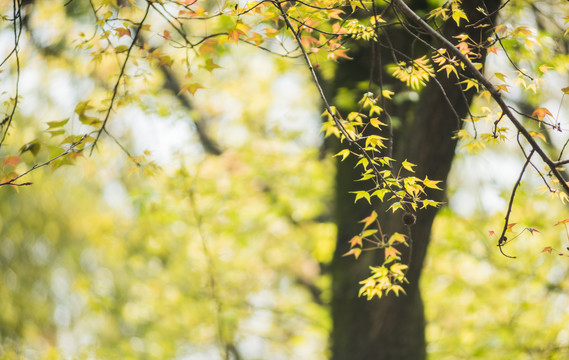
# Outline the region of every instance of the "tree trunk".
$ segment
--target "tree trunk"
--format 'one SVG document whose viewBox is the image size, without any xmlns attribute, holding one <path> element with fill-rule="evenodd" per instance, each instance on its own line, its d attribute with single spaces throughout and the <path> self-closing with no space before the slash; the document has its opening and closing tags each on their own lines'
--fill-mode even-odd
<svg viewBox="0 0 569 360">
<path fill-rule="evenodd" d="M 362 184 L 353 181 L 361 176 L 360 168 L 354 169 L 355 162 L 338 162 L 336 181 L 336 219 L 338 230 L 337 245 L 332 265 L 333 287 L 332 311 L 333 329 L 331 342 L 332 360 L 360 360 L 401 359 L 418 360 L 426 358 L 425 322 L 422 297 L 419 288 L 419 281 L 430 238 L 431 227 L 437 210 L 433 208 L 418 211 L 416 224 L 409 228 L 402 223 L 401 212 L 393 214 L 380 204 L 369 205 L 362 200 L 354 205 L 354 196 L 348 192 L 363 189 Z M 437 78 L 445 91 L 447 100 L 436 83 L 432 79 L 421 93 L 419 101 L 413 104 L 407 103 L 389 109 L 390 113 L 398 115 L 401 125 L 396 133 L 393 157 L 399 162 L 405 159 L 418 165 L 416 169 L 416 177 L 443 180 L 444 187 L 455 151 L 456 141 L 451 137 L 462 126 L 450 106 L 449 102 L 461 118 L 465 116 L 474 93 L 463 93 L 454 78 L 448 79 L 442 71 Z M 412 246 L 410 266 L 407 275 L 409 282 L 405 287 L 406 295 L 402 294 L 398 297 L 391 294 L 380 299 L 375 298 L 370 301 L 358 297 L 359 282 L 370 275 L 369 265 L 379 265 L 384 255 L 380 251 L 364 252 L 357 261 L 352 257 L 342 257 L 349 249 L 349 239 L 361 231 L 360 220 L 368 216 L 373 209 L 378 209 L 379 219 L 384 233 L 398 232 L 410 235 Z M 355 83 L 369 78 L 370 49 L 360 48 L 355 55 L 353 60 L 339 65 L 331 93 L 348 81 Z M 463 9 L 472 23 L 482 17 L 475 7 L 486 5 L 490 14 L 499 7 L 499 0 L 464 1 Z M 394 37 L 391 42 L 404 51 L 414 46 L 410 36 L 401 32 L 389 34 Z M 480 28 L 458 29 L 454 27 L 446 30 L 448 36 L 467 31 L 474 41 L 481 39 Z M 428 194 L 430 199 L 443 201 L 443 191 L 433 191 Z M 401 249 L 403 262 L 409 261 L 409 248 Z M 385 57 L 376 56 L 384 65 L 393 61 L 387 53 Z M 416 10 L 418 4 L 411 2 L 410 6 Z M 421 56 L 415 47 L 415 58 Z M 383 74 L 384 84 L 389 75 Z M 379 55 L 379 48 L 375 48 L 374 53 Z"/>
</svg>

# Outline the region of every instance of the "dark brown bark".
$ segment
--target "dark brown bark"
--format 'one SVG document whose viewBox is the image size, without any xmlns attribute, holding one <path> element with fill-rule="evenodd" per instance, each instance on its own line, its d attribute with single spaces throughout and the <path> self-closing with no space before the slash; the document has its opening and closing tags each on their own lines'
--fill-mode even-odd
<svg viewBox="0 0 569 360">
<path fill-rule="evenodd" d="M 358 183 L 352 182 L 361 176 L 359 168 L 355 170 L 353 161 L 338 162 L 336 187 L 338 238 L 332 267 L 333 285 L 332 316 L 334 328 L 331 341 L 332 360 L 426 359 L 425 320 L 419 282 L 430 238 L 431 228 L 437 209 L 421 210 L 417 215 L 417 223 L 411 227 L 412 254 L 408 276 L 409 283 L 405 288 L 407 294 L 396 297 L 392 294 L 379 300 L 375 298 L 370 301 L 357 297 L 359 286 L 358 282 L 369 276 L 369 265 L 380 265 L 383 254 L 379 251 L 364 253 L 357 262 L 351 257 L 342 257 L 349 249 L 348 240 L 362 229 L 358 221 L 369 215 L 372 209 L 377 208 L 383 231 L 389 233 L 398 232 L 408 234 L 409 229 L 402 223 L 401 213 L 393 214 L 385 211 L 385 206 L 376 204 L 370 206 L 361 201 L 354 205 L 354 197 L 349 191 L 357 190 Z M 419 101 L 413 104 L 407 103 L 391 107 L 390 112 L 400 117 L 401 125 L 396 131 L 394 156 L 399 162 L 405 159 L 417 164 L 417 176 L 446 181 L 455 150 L 456 141 L 451 137 L 461 127 L 455 113 L 464 118 L 473 93 L 463 93 L 453 80 L 440 73 L 438 79 L 446 94 L 447 100 L 436 81 L 431 81 L 421 93 Z M 339 67 L 336 88 L 349 78 L 353 82 L 367 80 L 370 72 L 364 65 L 370 64 L 371 50 L 363 48 L 358 51 L 354 60 Z M 490 13 L 498 8 L 499 1 L 482 1 L 463 1 L 465 11 L 472 23 L 482 17 L 474 8 L 486 5 Z M 390 35 L 397 39 L 394 43 L 400 49 L 411 48 L 412 37 L 400 31 Z M 467 30 L 474 40 L 480 40 L 480 28 L 458 29 L 447 29 L 448 36 Z M 441 202 L 445 193 L 438 191 L 429 193 L 429 198 Z M 409 249 L 402 249 L 403 261 L 408 261 Z M 383 64 L 393 61 L 388 58 L 383 58 Z M 415 47 L 415 58 L 421 56 Z M 449 102 L 453 105 L 454 111 L 449 107 Z"/>
</svg>

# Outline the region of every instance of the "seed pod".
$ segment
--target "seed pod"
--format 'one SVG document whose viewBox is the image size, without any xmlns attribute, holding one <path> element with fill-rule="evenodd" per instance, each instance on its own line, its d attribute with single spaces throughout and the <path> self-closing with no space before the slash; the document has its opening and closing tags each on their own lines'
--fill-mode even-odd
<svg viewBox="0 0 569 360">
<path fill-rule="evenodd" d="M 411 212 L 407 212 L 403 215 L 402 219 L 403 223 L 408 226 L 414 225 L 416 222 L 416 215 Z"/>
</svg>

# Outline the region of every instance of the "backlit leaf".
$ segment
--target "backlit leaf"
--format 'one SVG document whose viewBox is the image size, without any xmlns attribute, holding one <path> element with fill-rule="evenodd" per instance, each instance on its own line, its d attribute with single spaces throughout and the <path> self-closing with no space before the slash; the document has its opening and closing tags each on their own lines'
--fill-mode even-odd
<svg viewBox="0 0 569 360">
<path fill-rule="evenodd" d="M 362 246 L 362 237 L 355 235 L 357 236 L 351 237 L 353 238 L 349 241 L 350 245 L 350 248 L 352 248 L 356 246 L 357 245 Z"/>
<path fill-rule="evenodd" d="M 425 177 L 424 181 L 423 179 L 423 184 L 427 187 L 435 189 L 442 190 L 437 184 L 441 182 L 442 181 L 436 181 L 428 179 L 428 177 Z"/>
<path fill-rule="evenodd" d="M 356 196 L 354 202 L 354 203 L 363 198 L 366 199 L 371 205 L 370 194 L 366 191 L 356 191 L 354 192 L 349 192 L 356 194 Z"/>
<path fill-rule="evenodd" d="M 378 216 L 375 210 L 369 215 L 369 216 L 360 221 L 360 223 L 364 223 L 364 229 L 366 229 L 370 225 L 376 220 Z"/>
<path fill-rule="evenodd" d="M 549 247 L 544 247 L 542 251 L 541 250 L 542 254 L 544 252 L 550 253 L 551 255 L 552 249 L 553 251 L 552 247 L 548 246 Z"/>
<path fill-rule="evenodd" d="M 360 248 L 352 248 L 346 253 L 342 255 L 343 257 L 352 255 L 356 258 L 354 259 L 358 259 L 362 251 L 362 249 Z"/>
<path fill-rule="evenodd" d="M 416 172 L 413 169 L 414 166 L 416 166 L 415 164 L 411 163 L 406 160 L 405 159 L 402 163 L 403 168 L 404 168 L 409 171 L 413 173 Z"/>
<path fill-rule="evenodd" d="M 13 156 L 8 156 L 4 158 L 3 163 L 4 168 L 6 165 L 10 166 L 15 167 L 19 164 L 18 163 L 22 161 L 22 160 L 19 156 L 15 155 L 11 155 Z"/>
</svg>

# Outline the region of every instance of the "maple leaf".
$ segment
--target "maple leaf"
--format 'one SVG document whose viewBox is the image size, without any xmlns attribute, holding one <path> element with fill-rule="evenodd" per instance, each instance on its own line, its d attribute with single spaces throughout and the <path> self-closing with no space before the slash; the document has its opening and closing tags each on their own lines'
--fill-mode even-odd
<svg viewBox="0 0 569 360">
<path fill-rule="evenodd" d="M 117 34 L 119 37 L 120 38 L 124 36 L 128 36 L 131 37 L 131 34 L 130 29 L 124 28 L 116 28 L 115 30 Z"/>
<path fill-rule="evenodd" d="M 341 256 L 347 256 L 354 255 L 355 259 L 359 259 L 358 258 L 363 250 L 360 248 L 354 248 L 352 249 L 346 253 Z"/>
<path fill-rule="evenodd" d="M 259 45 L 263 43 L 264 41 L 264 39 L 262 35 L 256 32 L 253 32 L 251 37 L 250 37 L 246 40 L 252 42 L 256 45 Z"/>
<path fill-rule="evenodd" d="M 211 72 L 216 69 L 220 68 L 222 67 L 214 63 L 213 59 L 210 58 L 206 60 L 204 65 L 200 65 L 200 67 L 205 69 L 209 72 Z"/>
<path fill-rule="evenodd" d="M 534 131 L 531 131 L 529 132 L 532 137 L 536 137 L 541 138 L 544 142 L 548 142 L 547 141 L 544 135 L 538 132 Z"/>
<path fill-rule="evenodd" d="M 423 179 L 423 184 L 427 187 L 435 189 L 441 190 L 443 189 L 439 188 L 437 184 L 441 182 L 442 181 L 436 181 L 428 179 L 428 177 L 425 177 L 424 181 Z"/>
<path fill-rule="evenodd" d="M 357 236 L 355 236 L 351 238 L 353 239 L 349 240 L 350 246 L 350 248 L 352 248 L 357 245 L 361 246 L 359 247 L 363 246 L 362 242 L 362 238 L 361 237 L 356 235 Z"/>
<path fill-rule="evenodd" d="M 208 53 L 215 53 L 216 49 L 214 48 L 214 44 L 218 44 L 218 40 L 211 38 L 206 40 L 202 43 L 202 44 L 199 49 L 199 52 L 202 56 L 207 54 Z"/>
<path fill-rule="evenodd" d="M 372 211 L 372 213 L 367 217 L 360 221 L 360 223 L 364 223 L 364 230 L 376 220 L 378 216 L 376 212 L 377 211 Z"/>
<path fill-rule="evenodd" d="M 464 19 L 468 22 L 469 21 L 466 15 L 462 10 L 458 9 L 453 9 L 452 17 L 455 22 L 456 22 L 457 26 L 460 26 L 460 19 Z"/>
<path fill-rule="evenodd" d="M 528 227 L 525 228 L 529 231 L 531 231 L 529 232 L 533 235 L 534 232 L 536 232 L 540 233 L 540 231 L 534 228 Z"/>
<path fill-rule="evenodd" d="M 527 36 L 531 36 L 532 34 L 532 30 L 526 26 L 521 26 L 514 29 L 514 34 L 516 35 Z"/>
<path fill-rule="evenodd" d="M 333 156 L 342 156 L 341 162 L 342 161 L 344 160 L 348 157 L 350 153 L 349 149 L 343 149 L 335 155 Z"/>
<path fill-rule="evenodd" d="M 241 34 L 240 33 L 239 31 L 235 29 L 229 32 L 228 37 L 230 39 L 234 41 L 232 42 L 238 43 L 239 38 Z"/>
<path fill-rule="evenodd" d="M 547 73 L 549 69 L 550 69 L 552 68 L 544 64 L 540 66 L 539 65 L 539 70 L 543 73 Z"/>
<path fill-rule="evenodd" d="M 509 92 L 508 90 L 508 86 L 509 87 L 511 86 L 506 84 L 501 84 L 496 86 L 497 90 L 500 91 Z"/>
<path fill-rule="evenodd" d="M 196 92 L 196 91 L 202 88 L 204 88 L 201 84 L 197 83 L 191 83 L 182 87 L 178 94 L 180 94 L 186 91 L 190 92 L 193 96 Z"/>
<path fill-rule="evenodd" d="M 402 167 L 409 171 L 414 173 L 415 172 L 412 167 L 416 166 L 416 165 L 411 163 L 406 160 L 405 159 L 402 163 Z"/>
<path fill-rule="evenodd" d="M 491 46 L 493 47 L 487 48 L 487 54 L 493 53 L 497 55 L 497 50 L 500 48 L 496 46 Z"/>
<path fill-rule="evenodd" d="M 385 249 L 385 259 L 387 259 L 391 257 L 395 258 L 399 258 L 400 253 L 401 254 L 396 248 L 392 247 L 389 247 Z"/>
<path fill-rule="evenodd" d="M 16 155 L 11 155 L 13 156 L 8 156 L 4 158 L 3 165 L 4 166 L 8 165 L 14 167 L 16 167 L 19 162 L 23 160 L 18 156 Z"/>
<path fill-rule="evenodd" d="M 552 250 L 552 247 L 546 247 L 540 252 L 543 252 L 541 253 L 546 252 L 551 254 Z"/>
<path fill-rule="evenodd" d="M 545 116 L 549 115 L 549 116 L 553 117 L 553 116 L 549 110 L 545 108 L 538 108 L 534 110 L 531 116 L 533 117 L 537 117 L 538 121 L 539 119 L 539 123 L 541 126 L 541 123 L 545 117 Z"/>
<path fill-rule="evenodd" d="M 278 30 L 276 29 L 270 28 L 266 28 L 262 30 L 266 33 L 265 34 L 266 38 L 274 37 L 278 34 Z"/>
</svg>

